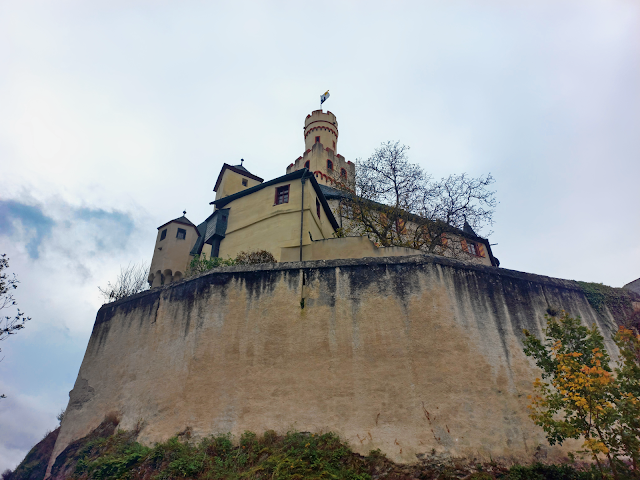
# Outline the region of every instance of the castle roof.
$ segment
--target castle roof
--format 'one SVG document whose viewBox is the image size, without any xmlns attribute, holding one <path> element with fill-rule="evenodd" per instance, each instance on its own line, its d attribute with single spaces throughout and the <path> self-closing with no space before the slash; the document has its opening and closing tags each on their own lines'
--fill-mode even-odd
<svg viewBox="0 0 640 480">
<path fill-rule="evenodd" d="M 196 227 L 198 233 L 198 237 L 195 243 L 190 252 L 190 255 L 198 255 L 201 251 L 204 244 L 204 239 L 207 227 L 207 223 L 208 222 L 204 221 Z"/>
<path fill-rule="evenodd" d="M 308 169 L 305 168 L 274 179 L 246 189 L 234 194 L 209 202 L 217 208 L 222 208 L 233 201 L 273 185 L 291 180 L 300 179 L 304 176 L 305 179 L 309 180 L 314 189 L 323 208 L 334 230 L 338 230 L 339 226 L 328 204 L 322 189 L 322 186 L 318 184 L 313 174 L 310 173 Z"/>
<path fill-rule="evenodd" d="M 198 230 L 196 226 L 184 215 L 180 217 L 165 223 L 159 227 L 158 226 L 158 230 L 162 228 L 171 223 L 178 223 L 186 225 L 191 226 L 196 229 L 196 232 Z"/>
<path fill-rule="evenodd" d="M 474 236 L 475 237 L 479 237 L 465 219 L 464 225 L 462 230 L 465 234 Z"/>
<path fill-rule="evenodd" d="M 347 194 L 343 191 L 333 188 L 323 184 L 319 184 L 321 190 L 326 199 L 336 199 L 347 198 Z"/>
<path fill-rule="evenodd" d="M 215 192 L 219 187 L 223 177 L 224 173 L 227 169 L 244 176 L 252 179 L 259 182 L 263 182 L 264 180 L 257 176 L 250 173 L 246 168 L 241 165 L 237 165 L 233 166 L 226 163 L 224 163 L 222 168 L 217 179 L 215 186 L 213 190 Z"/>
</svg>

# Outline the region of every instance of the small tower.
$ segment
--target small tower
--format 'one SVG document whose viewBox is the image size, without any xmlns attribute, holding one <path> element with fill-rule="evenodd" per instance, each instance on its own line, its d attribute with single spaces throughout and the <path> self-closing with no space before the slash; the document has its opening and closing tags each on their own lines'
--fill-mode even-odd
<svg viewBox="0 0 640 480">
<path fill-rule="evenodd" d="M 158 232 L 148 280 L 152 288 L 167 284 L 182 279 L 191 259 L 190 252 L 200 234 L 196 226 L 186 218 L 186 211 L 183 216 L 170 221 L 158 227 Z"/>
<path fill-rule="evenodd" d="M 315 174 L 316 180 L 320 183 L 331 186 L 341 179 L 349 180 L 355 177 L 355 166 L 352 162 L 348 161 L 341 155 L 337 154 L 338 133 L 338 125 L 336 117 L 333 113 L 317 110 L 306 116 L 304 127 L 305 153 L 287 168 L 287 173 L 306 168 Z"/>
<path fill-rule="evenodd" d="M 337 120 L 334 114 L 328 111 L 326 113 L 321 110 L 316 110 L 306 117 L 304 129 L 305 145 L 305 150 L 311 150 L 316 143 L 322 143 L 325 148 L 330 148 L 337 154 L 338 130 L 338 125 Z"/>
</svg>

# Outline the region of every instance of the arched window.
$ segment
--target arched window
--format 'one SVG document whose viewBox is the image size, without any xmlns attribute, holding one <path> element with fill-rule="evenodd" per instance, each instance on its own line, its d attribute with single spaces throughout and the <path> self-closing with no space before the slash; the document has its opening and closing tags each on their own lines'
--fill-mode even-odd
<svg viewBox="0 0 640 480">
<path fill-rule="evenodd" d="M 347 173 L 346 169 L 342 168 L 341 171 L 341 177 L 346 180 L 347 178 Z"/>
<path fill-rule="evenodd" d="M 310 161 L 306 161 L 304 165 L 304 169 L 305 168 L 309 169 L 310 167 Z"/>
<path fill-rule="evenodd" d="M 332 161 L 328 159 L 327 162 L 327 169 L 329 170 L 333 170 L 333 163 Z"/>
</svg>

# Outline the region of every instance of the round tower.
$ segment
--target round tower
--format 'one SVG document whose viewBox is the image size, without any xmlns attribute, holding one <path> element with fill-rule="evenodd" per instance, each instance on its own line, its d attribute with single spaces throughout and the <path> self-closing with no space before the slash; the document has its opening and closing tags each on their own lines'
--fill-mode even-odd
<svg viewBox="0 0 640 480">
<path fill-rule="evenodd" d="M 304 130 L 305 142 L 305 150 L 311 150 L 316 143 L 320 143 L 326 148 L 332 149 L 334 153 L 337 153 L 338 131 L 338 124 L 335 115 L 327 111 L 326 113 L 321 110 L 316 110 L 306 117 Z"/>
</svg>

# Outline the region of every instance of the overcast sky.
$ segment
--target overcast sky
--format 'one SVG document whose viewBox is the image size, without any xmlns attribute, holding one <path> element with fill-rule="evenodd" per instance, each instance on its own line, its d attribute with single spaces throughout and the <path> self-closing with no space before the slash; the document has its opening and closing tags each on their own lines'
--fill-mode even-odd
<svg viewBox="0 0 640 480">
<path fill-rule="evenodd" d="M 157 226 L 186 212 L 198 224 L 211 212 L 212 189 L 223 162 L 237 164 L 244 157 L 247 170 L 268 180 L 280 175 L 304 151 L 303 120 L 319 103 L 319 95 L 329 88 L 331 95 L 325 106 L 339 118 L 339 152 L 349 160 L 368 157 L 381 142 L 395 139 L 411 147 L 410 159 L 438 178 L 452 173 L 493 174 L 499 202 L 491 242 L 502 267 L 551 276 L 620 286 L 640 277 L 640 6 L 636 0 L 435 1 L 217 2 L 183 1 L 58 1 L 0 0 L 0 253 L 7 253 L 21 282 L 17 295 L 21 309 L 33 318 L 25 330 L 1 344 L 0 391 L 9 397 L 0 401 L 0 470 L 15 466 L 56 421 L 55 416 L 67 404 L 101 300 L 96 287 L 114 279 L 121 265 L 151 259 Z"/>
</svg>

